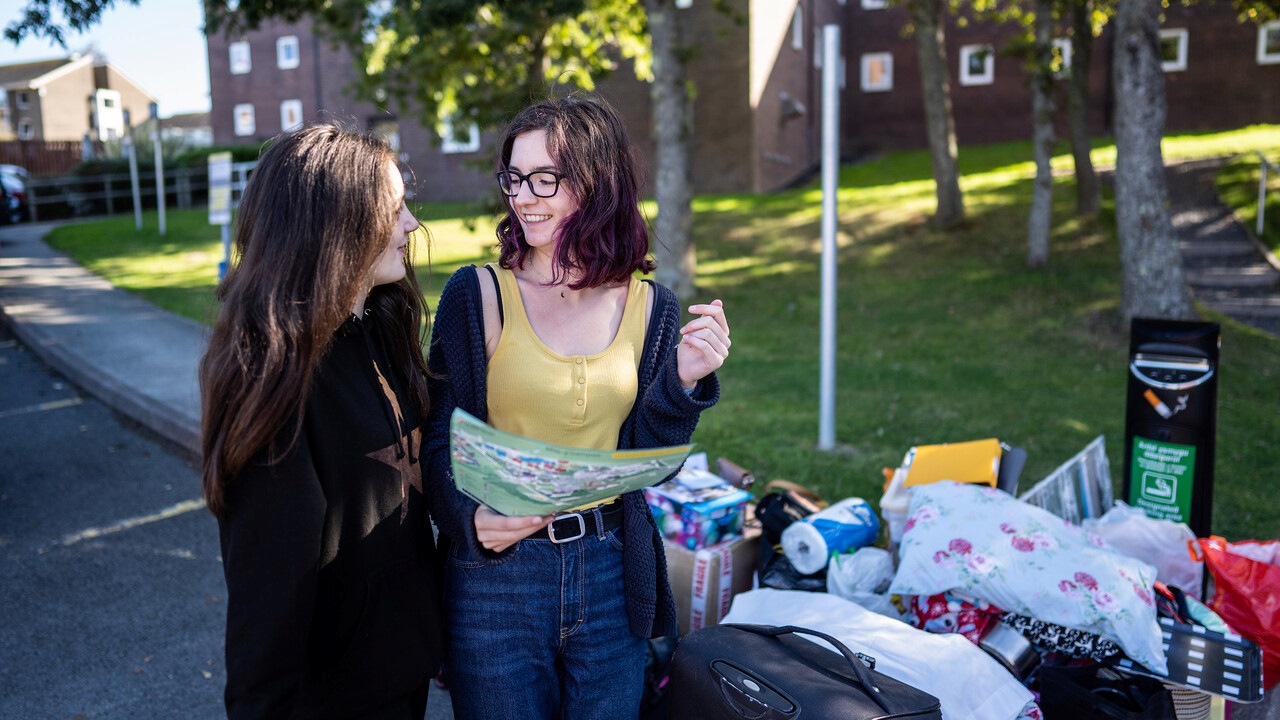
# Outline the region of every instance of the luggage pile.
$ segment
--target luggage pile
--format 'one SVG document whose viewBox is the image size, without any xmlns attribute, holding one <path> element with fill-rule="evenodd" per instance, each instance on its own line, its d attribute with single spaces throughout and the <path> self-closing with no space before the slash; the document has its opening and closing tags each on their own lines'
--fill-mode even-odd
<svg viewBox="0 0 1280 720">
<path fill-rule="evenodd" d="M 718 543 L 692 548 L 668 544 L 667 553 L 684 635 L 676 646 L 665 688 L 672 718 L 803 717 L 896 718 L 1209 718 L 1213 695 L 1238 703 L 1258 703 L 1277 679 L 1271 661 L 1278 617 L 1254 618 L 1239 605 L 1278 603 L 1280 587 L 1266 587 L 1280 570 L 1280 543 L 1236 543 L 1255 566 L 1253 599 L 1245 598 L 1217 566 L 1240 557 L 1224 552 L 1221 538 L 1197 539 L 1184 524 L 1147 518 L 1141 511 L 1113 501 L 1101 437 L 1020 498 L 1016 487 L 1026 453 L 993 440 L 912 448 L 899 468 L 888 469 L 877 511 L 861 497 L 829 502 L 795 483 L 773 480 L 755 505 L 744 508 L 741 533 Z M 1212 580 L 1221 591 L 1202 598 L 1206 555 Z M 691 574 L 682 576 L 682 553 L 690 553 Z"/>
</svg>

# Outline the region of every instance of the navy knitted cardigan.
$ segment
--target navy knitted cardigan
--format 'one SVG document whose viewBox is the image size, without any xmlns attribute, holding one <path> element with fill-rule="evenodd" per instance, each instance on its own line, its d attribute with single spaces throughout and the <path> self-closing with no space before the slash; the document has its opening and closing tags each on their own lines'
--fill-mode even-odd
<svg viewBox="0 0 1280 720">
<path fill-rule="evenodd" d="M 474 265 L 457 270 L 446 284 L 436 309 L 429 355 L 431 405 L 424 441 L 428 495 L 432 502 L 432 515 L 445 540 L 469 546 L 475 554 L 501 557 L 482 548 L 476 538 L 473 517 L 478 504 L 454 487 L 449 454 L 449 422 L 456 406 L 487 422 L 487 361 L 484 346 L 484 321 L 478 274 Z M 714 373 L 701 380 L 692 396 L 685 393 L 678 380 L 675 349 L 679 341 L 680 307 L 673 293 L 663 286 L 650 282 L 655 301 L 638 370 L 638 398 L 619 431 L 618 450 L 687 444 L 702 412 L 719 400 L 719 381 Z M 630 631 L 644 638 L 679 634 L 676 614 L 661 537 L 642 492 L 634 491 L 622 495 L 624 518 L 624 584 Z"/>
</svg>

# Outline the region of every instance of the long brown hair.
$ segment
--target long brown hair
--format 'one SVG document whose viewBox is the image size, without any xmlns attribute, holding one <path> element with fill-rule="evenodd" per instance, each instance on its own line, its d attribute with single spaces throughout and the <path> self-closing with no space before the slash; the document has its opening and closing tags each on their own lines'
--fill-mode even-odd
<svg viewBox="0 0 1280 720">
<path fill-rule="evenodd" d="M 383 141 L 326 124 L 315 124 L 277 137 L 263 152 L 241 199 L 235 230 L 236 263 L 217 289 L 222 307 L 199 368 L 202 408 L 203 491 L 207 506 L 217 516 L 225 511 L 224 489 L 256 454 L 270 447 L 268 462 L 276 460 L 297 441 L 312 379 L 338 328 L 347 320 L 376 259 L 386 249 L 401 210 L 388 180 L 388 165 L 395 162 L 394 152 Z M 374 287 L 364 303 L 381 327 L 390 327 L 389 350 L 409 366 L 410 398 L 427 412 L 423 318 L 430 317 L 411 266 L 408 252 L 404 280 Z"/>
</svg>

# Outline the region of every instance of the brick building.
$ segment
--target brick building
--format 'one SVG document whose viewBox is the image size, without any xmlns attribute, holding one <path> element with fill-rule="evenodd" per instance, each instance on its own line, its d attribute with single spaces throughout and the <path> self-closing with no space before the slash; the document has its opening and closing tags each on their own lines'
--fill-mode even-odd
<svg viewBox="0 0 1280 720">
<path fill-rule="evenodd" d="M 74 54 L 68 57 L 0 66 L 0 117 L 3 121 L 4 135 L 17 140 L 80 141 L 87 135 L 94 141 L 107 141 L 120 137 L 128 123 L 137 124 L 148 117 L 153 97 L 110 63 L 96 62 L 94 56 Z"/>
<path fill-rule="evenodd" d="M 682 36 L 699 40 L 688 71 L 696 90 L 691 153 L 693 186 L 698 193 L 775 191 L 811 176 L 818 166 L 820 149 L 822 26 L 840 25 L 844 75 L 841 92 L 841 148 L 846 157 L 873 150 L 924 147 L 926 139 L 915 41 L 903 35 L 907 13 L 880 0 L 731 0 L 743 23 L 716 12 L 708 1 L 694 0 L 680 12 Z M 412 120 L 412 113 L 393 114 L 353 100 L 345 88 L 355 79 L 353 64 L 345 52 L 329 47 L 305 23 L 273 23 L 240 37 L 210 36 L 208 42 L 214 143 L 257 142 L 326 111 L 390 137 L 415 178 L 418 195 L 429 200 L 468 200 L 491 195 L 492 149 L 470 128 L 455 128 L 445 136 Z M 1229 4 L 1167 7 L 1161 33 L 1166 56 L 1167 131 L 1213 130 L 1280 121 L 1280 22 L 1260 27 L 1238 23 Z M 1031 99 L 1020 60 L 1002 55 L 999 49 L 1013 31 L 990 24 L 949 22 L 946 38 L 952 100 L 958 138 L 962 145 L 1030 137 Z M 597 88 L 624 114 L 638 146 L 652 157 L 649 88 L 624 67 Z M 1110 33 L 1095 40 L 1089 118 L 1095 135 L 1110 131 Z"/>
</svg>

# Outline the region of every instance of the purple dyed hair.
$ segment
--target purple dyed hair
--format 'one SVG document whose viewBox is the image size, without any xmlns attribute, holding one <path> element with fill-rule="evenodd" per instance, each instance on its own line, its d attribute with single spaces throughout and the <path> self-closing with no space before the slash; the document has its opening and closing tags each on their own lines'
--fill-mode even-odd
<svg viewBox="0 0 1280 720">
<path fill-rule="evenodd" d="M 557 230 L 552 282 L 559 282 L 568 270 L 579 278 L 568 286 L 574 290 L 625 282 L 636 269 L 649 274 L 656 267 L 649 255 L 649 228 L 638 207 L 639 195 L 636 163 L 626 127 L 617 111 L 603 99 L 592 96 L 572 96 L 537 102 L 518 113 L 505 130 L 498 161 L 498 171 L 508 168 L 515 138 L 529 131 L 544 130 L 547 141 L 547 150 L 563 178 L 560 185 L 568 187 L 579 200 L 579 209 L 563 220 Z M 505 197 L 507 212 L 497 225 L 501 267 L 512 269 L 523 265 L 531 251 L 510 200 Z"/>
</svg>

